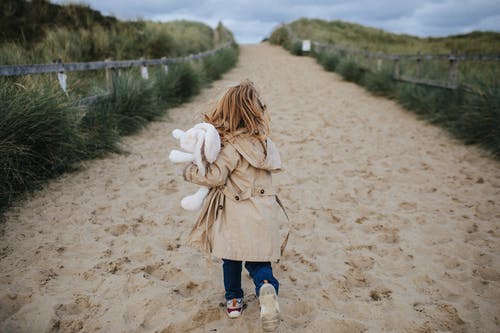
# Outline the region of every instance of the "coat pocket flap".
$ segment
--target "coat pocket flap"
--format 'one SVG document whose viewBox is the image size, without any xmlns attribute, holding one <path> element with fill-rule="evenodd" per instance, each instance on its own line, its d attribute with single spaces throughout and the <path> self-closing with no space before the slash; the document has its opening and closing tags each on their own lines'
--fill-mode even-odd
<svg viewBox="0 0 500 333">
<path fill-rule="evenodd" d="M 252 189 L 252 196 L 263 196 L 276 195 L 276 193 L 272 186 L 257 186 Z"/>
<path fill-rule="evenodd" d="M 231 189 L 227 186 L 226 185 L 222 191 L 226 197 L 233 201 L 240 201 L 248 199 L 252 196 L 252 192 L 251 189 L 247 189 L 242 191 L 238 191 L 238 192 L 232 189 Z"/>
</svg>

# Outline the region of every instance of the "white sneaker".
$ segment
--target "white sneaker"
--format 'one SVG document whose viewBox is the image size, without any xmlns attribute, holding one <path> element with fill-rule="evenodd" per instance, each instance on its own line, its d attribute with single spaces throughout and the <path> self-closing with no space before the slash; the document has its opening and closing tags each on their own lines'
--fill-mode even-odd
<svg viewBox="0 0 500 333">
<path fill-rule="evenodd" d="M 280 310 L 276 292 L 275 288 L 266 280 L 265 280 L 259 291 L 259 298 L 261 313 L 260 313 L 262 325 L 263 330 L 267 332 L 271 332 L 275 331 L 278 327 L 280 323 Z"/>
<path fill-rule="evenodd" d="M 232 300 L 228 300 L 227 303 L 227 313 L 228 315 L 231 319 L 240 317 L 243 310 L 243 299 L 241 298 L 233 298 Z"/>
</svg>

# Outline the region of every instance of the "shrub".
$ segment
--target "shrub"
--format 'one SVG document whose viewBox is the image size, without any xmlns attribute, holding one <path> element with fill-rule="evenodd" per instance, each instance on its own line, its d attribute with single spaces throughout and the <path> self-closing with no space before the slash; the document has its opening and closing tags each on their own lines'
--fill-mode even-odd
<svg viewBox="0 0 500 333">
<path fill-rule="evenodd" d="M 205 74 L 205 78 L 209 81 L 212 81 L 220 78 L 222 74 L 235 65 L 237 60 L 237 54 L 238 52 L 236 48 L 226 48 L 219 51 L 214 55 L 203 59 L 202 61 L 203 65 L 203 70 Z"/>
<path fill-rule="evenodd" d="M 110 98 L 103 100 L 114 116 L 116 120 L 116 125 L 119 135 L 126 135 L 133 134 L 143 127 L 150 121 L 161 115 L 161 110 L 155 99 L 152 81 L 143 79 L 139 75 L 135 75 L 129 71 L 116 76 L 114 82 L 114 91 Z"/>
<path fill-rule="evenodd" d="M 366 71 L 367 70 L 358 65 L 354 60 L 350 59 L 342 59 L 338 65 L 336 69 L 338 73 L 342 75 L 345 80 L 357 83 L 360 83 Z"/>
<path fill-rule="evenodd" d="M 322 65 L 324 69 L 328 70 L 329 71 L 335 71 L 340 61 L 340 57 L 336 55 L 325 51 L 323 51 L 316 55 L 317 62 Z"/>
<path fill-rule="evenodd" d="M 72 169 L 72 164 L 79 159 L 82 154 L 83 145 L 80 137 L 75 129 L 74 110 L 64 101 L 64 97 L 48 88 L 21 87 L 3 79 L 0 84 L 0 145 L 0 209 L 21 193 L 37 188 L 42 180 L 55 176 Z"/>
<path fill-rule="evenodd" d="M 457 136 L 461 138 L 468 144 L 479 144 L 490 150 L 497 159 L 500 159 L 500 88 L 498 81 L 490 85 L 483 84 L 481 90 L 476 93 L 468 94 L 465 103 L 458 108 L 461 115 L 453 124 L 450 130 Z"/>
<path fill-rule="evenodd" d="M 288 40 L 288 33 L 285 27 L 283 26 L 282 26 L 275 30 L 274 30 L 269 38 L 269 40 L 271 44 L 280 45 L 284 45 Z"/>
<path fill-rule="evenodd" d="M 377 72 L 367 71 L 362 78 L 361 83 L 365 88 L 371 92 L 376 95 L 383 95 L 391 97 L 394 97 L 395 83 L 392 76 L 392 71 L 388 70 L 385 70 Z"/>
<path fill-rule="evenodd" d="M 202 83 L 202 76 L 200 72 L 195 71 L 192 65 L 188 63 L 177 63 L 169 65 L 167 74 L 163 71 L 158 71 L 155 75 L 156 86 L 155 84 L 156 95 L 162 102 L 165 106 L 170 107 L 178 105 L 188 100 L 192 96 L 196 94 L 200 91 Z"/>
<path fill-rule="evenodd" d="M 301 56 L 303 55 L 302 46 L 302 42 L 300 41 L 295 41 L 297 42 L 290 43 L 289 47 L 289 51 L 293 54 L 297 56 Z"/>
<path fill-rule="evenodd" d="M 116 122 L 116 119 L 110 106 L 110 103 L 106 100 L 110 97 L 104 96 L 94 103 L 88 106 L 83 117 L 78 125 L 78 130 L 83 140 L 85 148 L 84 151 L 85 153 L 82 157 L 86 159 L 100 157 L 110 152 L 120 152 L 118 145 L 119 137 L 119 133 Z"/>
</svg>

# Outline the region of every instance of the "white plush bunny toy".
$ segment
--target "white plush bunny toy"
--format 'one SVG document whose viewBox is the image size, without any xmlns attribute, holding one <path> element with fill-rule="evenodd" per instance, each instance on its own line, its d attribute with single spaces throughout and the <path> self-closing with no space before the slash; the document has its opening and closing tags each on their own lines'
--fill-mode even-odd
<svg viewBox="0 0 500 333">
<path fill-rule="evenodd" d="M 199 123 L 187 131 L 183 131 L 179 129 L 175 129 L 172 133 L 174 137 L 180 141 L 180 146 L 185 152 L 177 150 L 172 150 L 169 155 L 170 162 L 178 163 L 193 162 L 197 165 L 200 175 L 205 176 L 205 161 L 211 163 L 215 161 L 221 149 L 221 141 L 218 133 L 214 126 L 208 123 Z M 201 185 L 200 188 L 195 194 L 184 197 L 181 201 L 181 206 L 187 210 L 195 211 L 200 209 L 206 196 L 209 192 L 209 188 Z"/>
</svg>

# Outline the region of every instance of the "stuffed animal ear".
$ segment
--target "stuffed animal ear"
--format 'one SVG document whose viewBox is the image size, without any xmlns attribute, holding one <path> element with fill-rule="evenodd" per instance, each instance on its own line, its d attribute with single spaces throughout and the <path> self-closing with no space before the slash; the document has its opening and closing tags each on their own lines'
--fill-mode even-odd
<svg viewBox="0 0 500 333">
<path fill-rule="evenodd" d="M 173 137 L 178 140 L 180 140 L 180 139 L 185 133 L 185 132 L 179 129 L 174 129 L 172 133 Z"/>
<path fill-rule="evenodd" d="M 199 128 L 204 131 L 204 152 L 206 160 L 210 163 L 213 163 L 216 159 L 220 151 L 221 146 L 221 142 L 220 137 L 217 130 L 212 124 L 206 123 L 200 123 L 194 127 Z"/>
<path fill-rule="evenodd" d="M 194 159 L 194 155 L 190 153 L 183 152 L 178 150 L 172 150 L 169 155 L 169 160 L 174 163 L 179 163 L 192 162 Z"/>
</svg>

